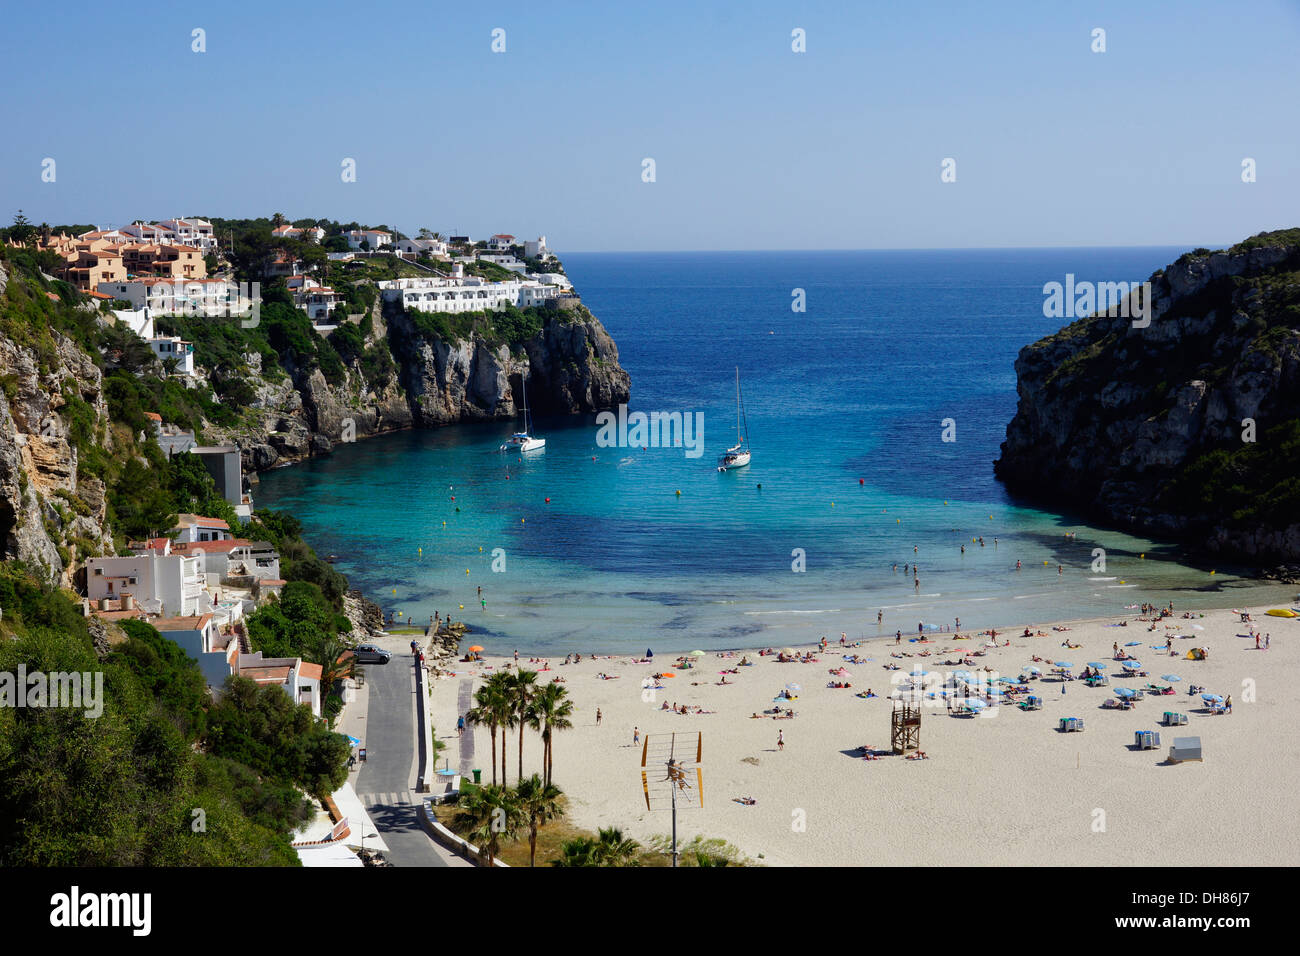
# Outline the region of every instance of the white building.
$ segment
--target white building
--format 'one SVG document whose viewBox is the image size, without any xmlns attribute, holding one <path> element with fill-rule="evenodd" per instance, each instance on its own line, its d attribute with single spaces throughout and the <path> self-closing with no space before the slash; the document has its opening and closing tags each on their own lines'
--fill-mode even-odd
<svg viewBox="0 0 1300 956">
<path fill-rule="evenodd" d="M 137 606 L 152 613 L 188 616 L 211 611 L 211 598 L 203 591 L 204 581 L 200 559 L 171 553 L 165 545 L 160 550 L 150 550 L 128 557 L 91 557 L 86 561 L 87 595 L 92 602 L 120 600 L 129 595 Z"/>
<path fill-rule="evenodd" d="M 452 312 L 495 311 L 511 306 L 523 308 L 543 304 L 560 293 L 559 287 L 530 280 L 512 280 L 501 282 L 488 282 L 478 277 L 458 278 L 421 277 L 381 281 L 377 283 L 385 301 L 401 303 L 404 308 L 428 312 Z"/>
<path fill-rule="evenodd" d="M 331 288 L 322 286 L 306 289 L 294 295 L 295 306 L 304 310 L 312 321 L 318 323 L 326 320 L 338 305 L 342 303 L 342 295 Z"/>
<path fill-rule="evenodd" d="M 276 238 L 291 238 L 318 242 L 322 241 L 325 235 L 325 229 L 318 227 L 311 227 L 301 228 L 295 227 L 290 224 L 285 224 L 272 230 L 272 236 Z"/>
<path fill-rule="evenodd" d="M 186 615 L 153 619 L 149 621 L 161 634 L 181 647 L 187 655 L 197 662 L 207 684 L 215 690 L 220 690 L 231 673 L 237 673 L 240 651 L 238 639 L 233 635 L 222 635 L 211 612 L 199 615 Z"/>
<path fill-rule="evenodd" d="M 391 245 L 393 240 L 390 233 L 378 230 L 353 230 L 345 233 L 350 249 L 361 250 L 363 242 L 368 245 L 369 250 L 374 251 L 384 246 Z"/>
<path fill-rule="evenodd" d="M 177 337 L 171 336 L 157 336 L 147 340 L 151 349 L 161 362 L 165 362 L 169 359 L 175 359 L 177 363 L 174 374 L 191 376 L 195 375 L 194 356 L 194 344 Z"/>
<path fill-rule="evenodd" d="M 477 257 L 479 261 L 492 263 L 508 270 L 522 274 L 526 272 L 526 267 L 524 263 L 510 254 L 490 253 L 480 253 Z"/>
<path fill-rule="evenodd" d="M 304 662 L 299 658 L 264 658 L 260 651 L 253 654 L 239 654 L 237 666 L 239 676 L 252 680 L 260 686 L 280 685 L 295 703 L 308 706 L 315 717 L 322 717 L 322 688 L 323 670 L 321 665 Z"/>
<path fill-rule="evenodd" d="M 524 242 L 524 254 L 526 258 L 542 258 L 550 255 L 550 252 L 546 245 L 546 240 L 545 236 L 540 236 L 535 240 L 528 240 Z"/>
<path fill-rule="evenodd" d="M 426 254 L 435 257 L 445 256 L 447 252 L 447 243 L 441 240 L 431 239 L 420 239 L 404 239 L 396 242 L 396 249 L 404 255 L 413 255 L 417 256 Z"/>
<path fill-rule="evenodd" d="M 500 251 L 508 251 L 512 246 L 517 244 L 516 237 L 508 234 L 495 234 L 487 240 L 487 246 L 489 250 Z"/>
<path fill-rule="evenodd" d="M 138 336 L 146 340 L 154 337 L 153 319 L 149 309 L 141 307 L 135 310 L 113 310 L 112 313 L 116 324 L 121 324 L 128 328 Z"/>
<path fill-rule="evenodd" d="M 212 518 L 185 513 L 177 515 L 177 527 L 172 530 L 177 532 L 174 540 L 180 542 L 197 542 L 226 540 L 232 538 L 228 523 L 221 519 Z"/>
<path fill-rule="evenodd" d="M 545 285 L 555 285 L 567 290 L 572 288 L 572 284 L 568 277 L 562 273 L 529 273 L 528 277 Z"/>
<path fill-rule="evenodd" d="M 196 219 L 170 219 L 161 221 L 157 226 L 168 231 L 174 237 L 173 242 L 184 245 L 191 245 L 199 248 L 206 254 L 216 246 L 216 240 L 211 222 L 195 218 Z"/>
<path fill-rule="evenodd" d="M 133 279 L 123 282 L 100 282 L 95 290 L 130 303 L 136 311 L 145 308 L 153 315 L 185 314 L 218 316 L 239 314 L 245 305 L 241 298 L 238 284 L 225 280 L 213 278 L 197 279 L 173 279 L 157 277 Z"/>
</svg>

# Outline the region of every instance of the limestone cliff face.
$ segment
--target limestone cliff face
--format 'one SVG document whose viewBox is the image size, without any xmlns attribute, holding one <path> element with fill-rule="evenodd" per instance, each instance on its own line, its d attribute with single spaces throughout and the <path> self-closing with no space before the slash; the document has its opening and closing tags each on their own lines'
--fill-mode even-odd
<svg viewBox="0 0 1300 956">
<path fill-rule="evenodd" d="M 1010 489 L 1024 497 L 1081 509 L 1104 521 L 1157 537 L 1180 538 L 1200 548 L 1263 565 L 1300 562 L 1300 490 L 1278 468 L 1300 427 L 1300 230 L 1260 235 L 1225 252 L 1188 254 L 1151 278 L 1154 308 L 1149 327 L 1135 329 L 1132 318 L 1095 314 L 1023 349 L 1016 362 L 1019 404 L 994 470 Z"/>
<path fill-rule="evenodd" d="M 601 323 L 584 308 L 552 310 L 539 332 L 517 349 L 490 342 L 478 335 L 447 341 L 424 334 L 404 311 L 377 307 L 371 314 L 372 329 L 364 343 L 392 355 L 392 364 L 376 368 L 356 359 L 346 362 L 343 381 L 330 384 L 318 368 L 299 369 L 287 362 L 288 377 L 275 380 L 261 374 L 260 356 L 246 356 L 253 371 L 254 401 L 249 424 L 239 428 L 208 430 L 208 441 L 237 441 L 243 449 L 245 469 L 259 471 L 330 452 L 337 443 L 405 428 L 512 419 L 523 406 L 518 390 L 526 376 L 530 409 L 543 414 L 575 414 L 610 408 L 628 400 L 631 378 L 619 364 L 617 347 Z"/>
<path fill-rule="evenodd" d="M 78 453 L 69 440 L 69 403 L 79 401 L 85 422 L 111 447 L 112 438 L 101 390 L 101 372 L 75 342 L 55 333 L 55 353 L 40 356 L 0 335 L 0 524 L 0 558 L 23 561 L 43 570 L 48 582 L 69 585 L 71 565 L 94 553 L 111 553 L 112 545 L 104 532 L 107 509 L 103 482 L 91 477 L 78 478 Z M 8 277 L 0 266 L 0 296 Z"/>
</svg>

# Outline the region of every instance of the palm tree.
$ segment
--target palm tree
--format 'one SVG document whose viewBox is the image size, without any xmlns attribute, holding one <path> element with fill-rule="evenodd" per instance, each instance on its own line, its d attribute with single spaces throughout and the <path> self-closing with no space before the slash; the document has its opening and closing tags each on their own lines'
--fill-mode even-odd
<svg viewBox="0 0 1300 956">
<path fill-rule="evenodd" d="M 539 689 L 537 683 L 538 672 L 520 669 L 513 675 L 509 685 L 514 708 L 514 717 L 519 729 L 518 750 L 518 773 L 517 780 L 523 780 L 522 767 L 523 740 L 525 727 L 540 728 L 533 705 Z"/>
<path fill-rule="evenodd" d="M 494 784 L 469 791 L 460 800 L 461 811 L 471 817 L 472 825 L 470 836 L 486 854 L 488 867 L 492 866 L 500 848 L 501 838 L 513 839 L 523 821 L 519 803 L 513 791 L 508 788 Z"/>
<path fill-rule="evenodd" d="M 342 660 L 348 649 L 344 643 L 336 638 L 327 636 L 322 638 L 317 647 L 317 653 L 320 658 L 322 670 L 321 687 L 327 695 L 336 682 L 354 675 L 356 663 L 355 655 L 346 660 Z"/>
<path fill-rule="evenodd" d="M 543 762 L 544 766 L 544 779 L 547 784 L 552 783 L 553 753 L 553 735 L 555 730 L 572 729 L 573 702 L 567 699 L 567 690 L 562 685 L 551 683 L 542 687 L 534 702 L 534 714 L 541 727 L 541 734 L 544 746 Z"/>
<path fill-rule="evenodd" d="M 621 830 L 614 828 L 600 829 L 597 839 L 583 837 L 565 841 L 561 846 L 561 856 L 552 862 L 553 866 L 561 867 L 590 866 L 640 866 L 637 856 L 641 847 L 636 841 L 624 838 Z"/>
<path fill-rule="evenodd" d="M 563 794 L 558 788 L 548 782 L 544 782 L 538 774 L 534 774 L 527 778 L 520 780 L 515 790 L 516 799 L 529 830 L 530 868 L 535 866 L 537 834 L 540 826 L 560 816 L 561 812 L 560 800 Z"/>
<path fill-rule="evenodd" d="M 596 855 L 602 866 L 636 866 L 640 864 L 636 859 L 641 847 L 637 841 L 624 838 L 622 831 L 617 828 L 603 828 L 598 831 Z"/>
<path fill-rule="evenodd" d="M 487 726 L 491 735 L 492 779 L 493 785 L 497 783 L 496 739 L 499 726 L 499 716 L 504 708 L 505 701 L 500 681 L 495 679 L 502 675 L 493 675 L 483 686 L 477 689 L 474 695 L 476 706 L 470 710 L 466 716 L 467 722 L 474 725 Z M 504 756 L 503 758 L 503 783 L 504 781 Z"/>
</svg>

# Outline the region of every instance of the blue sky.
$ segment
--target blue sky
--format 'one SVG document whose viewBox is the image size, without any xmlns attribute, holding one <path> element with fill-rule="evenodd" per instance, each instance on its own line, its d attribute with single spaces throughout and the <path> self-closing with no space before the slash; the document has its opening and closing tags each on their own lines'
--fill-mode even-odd
<svg viewBox="0 0 1300 956">
<path fill-rule="evenodd" d="M 560 251 L 1217 244 L 1300 223 L 1300 108 L 1294 94 L 1300 1 L 1267 0 L 1244 5 L 1186 0 L 1176 3 L 493 3 L 179 3 L 10 5 L 0 46 L 6 74 L 0 112 L 0 222 L 21 208 L 31 221 L 114 223 L 185 215 L 322 217 L 448 231 L 546 236 Z M 956 159 L 957 182 L 940 182 L 940 163 Z M 791 30 L 805 29 L 807 53 L 791 52 Z M 357 182 L 341 182 L 342 159 L 356 159 Z M 206 30 L 206 53 L 191 52 L 193 28 Z M 56 182 L 41 182 L 42 159 L 56 160 Z M 1257 162 L 1257 182 L 1240 181 L 1245 157 Z M 1090 50 L 1095 27 L 1106 29 L 1106 53 Z M 491 31 L 506 30 L 506 53 L 493 53 Z M 656 162 L 656 182 L 641 182 L 645 157 Z"/>
</svg>

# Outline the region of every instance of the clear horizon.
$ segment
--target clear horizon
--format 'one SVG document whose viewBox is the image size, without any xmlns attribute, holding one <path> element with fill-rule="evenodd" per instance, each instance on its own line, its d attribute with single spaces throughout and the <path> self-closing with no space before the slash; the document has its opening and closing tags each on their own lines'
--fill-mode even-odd
<svg viewBox="0 0 1300 956">
<path fill-rule="evenodd" d="M 759 2 L 743 10 L 668 2 L 648 11 L 563 3 L 552 7 L 437 10 L 402 0 L 384 6 L 384 19 L 358 21 L 350 4 L 315 2 L 311 13 L 236 0 L 220 8 L 161 7 L 146 17 L 76 2 L 51 13 L 28 7 L 8 12 L 6 136 L 0 147 L 0 223 L 22 210 L 32 223 L 121 223 L 189 215 L 327 217 L 401 229 L 546 237 L 557 250 L 601 252 L 778 251 L 1138 247 L 1172 245 L 1169 235 L 1246 236 L 1296 225 L 1300 209 L 1300 133 L 1285 86 L 1300 39 L 1300 4 L 1270 0 L 1244 14 L 1201 0 L 1131 9 L 1114 1 L 1058 10 L 1016 0 L 988 9 L 941 3 L 906 9 Z M 941 182 L 944 160 L 955 159 L 956 181 Z M 356 181 L 344 183 L 341 169 L 355 160 Z M 642 181 L 646 158 L 654 159 L 655 181 Z M 1243 182 L 1244 161 L 1255 162 L 1255 182 Z M 794 30 L 803 30 L 804 53 L 792 50 Z M 1105 30 L 1105 52 L 1094 51 L 1096 29 Z M 491 49 L 500 28 L 505 52 Z"/>
</svg>

